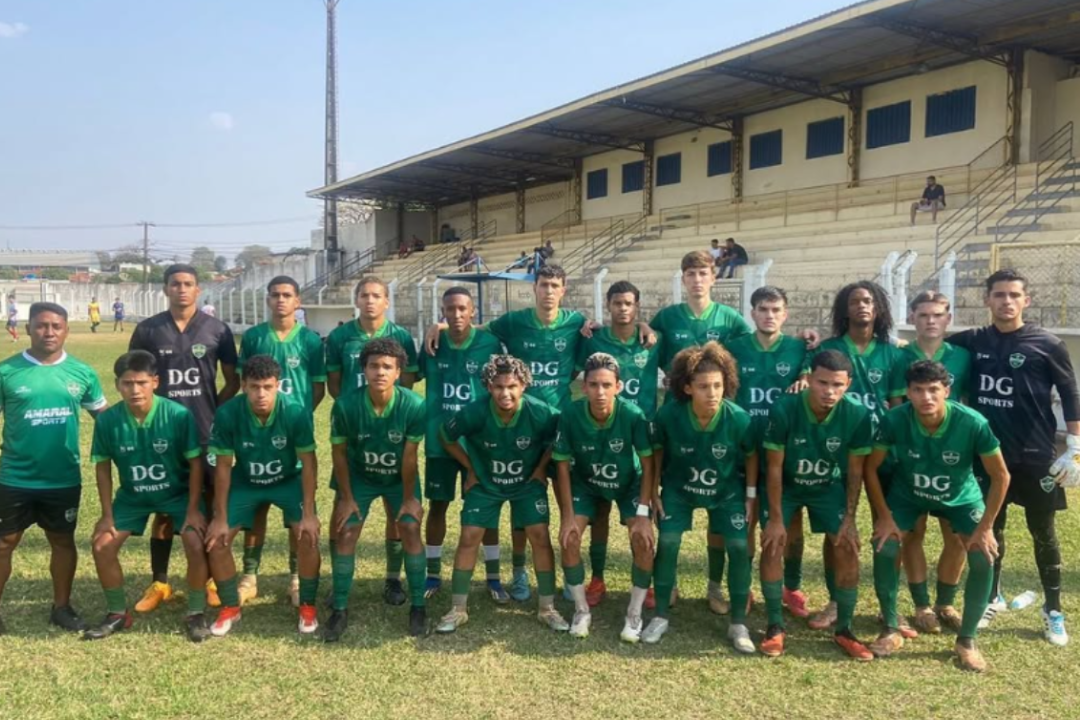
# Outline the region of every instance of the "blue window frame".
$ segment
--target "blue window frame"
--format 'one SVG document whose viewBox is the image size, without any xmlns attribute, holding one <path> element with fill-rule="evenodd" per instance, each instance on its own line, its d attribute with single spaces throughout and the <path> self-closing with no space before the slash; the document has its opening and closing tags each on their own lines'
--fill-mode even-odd
<svg viewBox="0 0 1080 720">
<path fill-rule="evenodd" d="M 625 163 L 622 167 L 622 194 L 644 190 L 644 161 L 635 161 L 637 162 Z"/>
<path fill-rule="evenodd" d="M 608 193 L 608 173 L 607 169 L 601 169 L 592 171 L 587 174 L 587 198 L 588 200 L 606 197 Z"/>
<path fill-rule="evenodd" d="M 866 148 L 871 149 L 909 142 L 911 129 L 911 104 L 909 100 L 899 103 L 875 108 L 868 111 L 866 119 Z"/>
<path fill-rule="evenodd" d="M 974 129 L 976 120 L 976 85 L 943 93 L 927 96 L 925 126 L 925 137 L 931 137 Z"/>
<path fill-rule="evenodd" d="M 844 152 L 845 132 L 845 121 L 843 116 L 810 123 L 807 126 L 806 159 L 811 159 L 842 154 Z"/>
<path fill-rule="evenodd" d="M 749 166 L 750 170 L 782 165 L 782 130 L 776 130 L 751 136 L 750 141 L 750 159 Z"/>
<path fill-rule="evenodd" d="M 656 160 L 656 185 L 659 186 L 677 184 L 681 182 L 681 153 L 667 154 L 669 155 L 659 156 Z"/>
<path fill-rule="evenodd" d="M 732 145 L 730 140 L 709 145 L 707 149 L 707 176 L 710 177 L 718 175 L 730 174 L 732 171 Z"/>
</svg>

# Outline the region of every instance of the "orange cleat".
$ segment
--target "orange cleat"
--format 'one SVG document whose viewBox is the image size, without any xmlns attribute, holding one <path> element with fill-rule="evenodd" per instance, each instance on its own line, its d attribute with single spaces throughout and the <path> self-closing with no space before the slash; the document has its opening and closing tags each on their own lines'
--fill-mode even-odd
<svg viewBox="0 0 1080 720">
<path fill-rule="evenodd" d="M 240 607 L 232 607 L 226 606 L 221 609 L 216 620 L 211 626 L 210 631 L 213 636 L 218 637 L 223 637 L 240 624 L 241 618 L 241 611 Z"/>
<path fill-rule="evenodd" d="M 172 588 L 169 584 L 155 581 L 145 590 L 143 597 L 135 604 L 135 611 L 142 613 L 147 613 L 156 609 L 161 603 L 169 601 L 173 594 Z"/>
<path fill-rule="evenodd" d="M 589 607 L 596 607 L 602 602 L 606 595 L 607 590 L 605 582 L 601 579 L 594 577 L 586 588 L 586 599 Z"/>
<path fill-rule="evenodd" d="M 776 625 L 769 628 L 764 639 L 759 646 L 759 651 L 767 657 L 778 657 L 783 654 L 784 650 L 786 634 L 783 627 Z"/>
<path fill-rule="evenodd" d="M 834 639 L 837 645 L 841 647 L 849 657 L 862 662 L 868 662 L 873 660 L 875 655 L 868 647 L 858 640 L 850 630 L 845 630 L 835 634 Z"/>
<path fill-rule="evenodd" d="M 783 590 L 782 601 L 783 604 L 794 617 L 805 618 L 809 617 L 809 611 L 807 607 L 807 597 L 803 591 L 799 590 L 789 590 L 785 587 Z"/>
</svg>

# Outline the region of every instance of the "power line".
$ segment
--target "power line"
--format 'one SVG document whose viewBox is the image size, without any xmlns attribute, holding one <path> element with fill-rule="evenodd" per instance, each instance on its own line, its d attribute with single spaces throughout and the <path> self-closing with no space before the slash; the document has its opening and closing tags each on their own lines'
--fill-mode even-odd
<svg viewBox="0 0 1080 720">
<path fill-rule="evenodd" d="M 180 228 L 217 228 L 265 226 L 291 224 L 302 222 L 310 222 L 316 220 L 317 216 L 307 215 L 287 218 L 230 222 L 172 223 L 154 223 L 157 227 Z M 75 231 L 124 229 L 142 226 L 141 222 L 135 223 L 51 225 L 0 225 L 0 230 L 17 231 Z"/>
<path fill-rule="evenodd" d="M 0 230 L 23 231 L 42 231 L 93 230 L 116 229 L 126 229 L 139 226 L 139 223 L 127 223 L 125 224 L 78 225 L 54 225 L 50 226 L 42 225 L 14 226 L 0 225 Z"/>
</svg>

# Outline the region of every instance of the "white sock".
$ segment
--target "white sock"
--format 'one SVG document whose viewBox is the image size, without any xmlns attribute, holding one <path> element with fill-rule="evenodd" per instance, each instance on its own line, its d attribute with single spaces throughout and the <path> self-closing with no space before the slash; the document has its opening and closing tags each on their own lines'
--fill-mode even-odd
<svg viewBox="0 0 1080 720">
<path fill-rule="evenodd" d="M 647 589 L 631 586 L 630 602 L 628 608 L 627 615 L 633 617 L 641 617 L 643 605 L 648 591 Z"/>
<path fill-rule="evenodd" d="M 496 544 L 497 545 L 483 545 L 483 548 L 485 561 L 493 561 L 500 560 L 500 546 Z"/>
<path fill-rule="evenodd" d="M 425 550 L 427 559 L 441 559 L 443 546 L 441 545 L 427 545 Z"/>
<path fill-rule="evenodd" d="M 553 609 L 554 608 L 555 596 L 553 595 L 538 595 L 538 607 L 541 612 Z"/>
<path fill-rule="evenodd" d="M 585 588 L 582 583 L 577 585 L 567 585 L 575 604 L 575 613 L 589 613 L 590 611 L 586 598 Z"/>
<path fill-rule="evenodd" d="M 710 596 L 714 596 L 718 597 L 723 595 L 723 591 L 721 583 L 709 580 L 707 587 L 707 594 Z"/>
</svg>

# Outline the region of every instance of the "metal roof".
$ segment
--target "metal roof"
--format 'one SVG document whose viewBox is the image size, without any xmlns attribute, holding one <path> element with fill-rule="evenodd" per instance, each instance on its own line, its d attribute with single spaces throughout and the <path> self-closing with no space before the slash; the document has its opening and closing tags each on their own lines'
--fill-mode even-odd
<svg viewBox="0 0 1080 720">
<path fill-rule="evenodd" d="M 732 120 L 816 98 L 826 98 L 846 105 L 853 89 L 978 59 L 1002 63 L 1005 53 L 1013 48 L 1032 49 L 1080 62 L 1080 3 L 1057 0 L 868 0 L 723 51 L 594 94 L 510 124 L 311 191 L 308 196 L 442 205 L 572 178 L 577 159 L 616 148 L 643 150 L 644 142 L 705 127 L 730 129 Z"/>
</svg>

